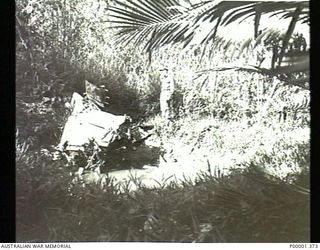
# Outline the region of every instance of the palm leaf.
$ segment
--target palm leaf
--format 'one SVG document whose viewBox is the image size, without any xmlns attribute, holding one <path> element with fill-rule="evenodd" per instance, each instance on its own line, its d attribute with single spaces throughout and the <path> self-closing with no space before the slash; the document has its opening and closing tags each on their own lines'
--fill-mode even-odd
<svg viewBox="0 0 320 250">
<path fill-rule="evenodd" d="M 231 45 L 236 45 L 237 41 L 227 40 L 219 36 L 218 29 L 221 26 L 226 26 L 236 22 L 241 22 L 252 17 L 254 18 L 254 39 L 248 40 L 241 46 L 241 51 L 250 47 L 254 41 L 254 47 L 263 42 L 266 44 L 271 43 L 278 39 L 282 40 L 282 44 L 279 55 L 276 47 L 274 50 L 271 69 L 249 68 L 263 74 L 274 75 L 281 75 L 289 73 L 304 72 L 308 71 L 306 63 L 298 58 L 292 65 L 282 65 L 282 61 L 285 56 L 289 41 L 293 34 L 294 28 L 298 22 L 309 23 L 309 1 L 236 1 L 214 0 L 204 1 L 194 5 L 184 6 L 180 5 L 178 0 L 165 0 L 161 1 L 145 0 L 115 0 L 113 5 L 109 8 L 110 12 L 110 21 L 118 31 L 116 35 L 116 42 L 119 44 L 127 44 L 131 42 L 137 46 L 143 44 L 146 51 L 151 55 L 151 51 L 165 45 L 170 44 L 182 43 L 184 48 L 196 40 L 198 46 L 210 44 L 215 49 L 221 49 L 225 50 L 229 49 Z M 287 30 L 284 34 L 275 29 L 269 28 L 259 32 L 260 19 L 263 15 L 274 16 L 285 19 L 292 19 Z M 199 35 L 199 31 L 203 27 L 209 27 L 211 28 L 200 31 L 202 36 L 200 40 L 194 39 Z M 288 79 L 292 82 L 308 81 L 308 77 L 297 80 Z M 237 67 L 237 70 L 248 70 L 248 67 Z M 276 62 L 279 64 L 275 67 Z"/>
<path fill-rule="evenodd" d="M 224 20 L 222 24 L 224 24 L 226 25 L 234 22 L 242 17 L 249 16 L 255 12 L 253 3 L 252 5 L 247 5 L 243 7 L 232 11 Z"/>
<path fill-rule="evenodd" d="M 300 17 L 296 18 L 295 22 L 301 21 L 308 22 L 308 1 L 299 2 L 291 1 L 271 2 L 249 1 L 225 1 L 217 0 L 205 1 L 198 4 L 189 6 L 189 8 L 179 5 L 179 1 L 175 0 L 160 1 L 142 0 L 134 0 L 122 1 L 116 0 L 115 5 L 110 7 L 113 26 L 122 30 L 117 33 L 116 37 L 126 37 L 118 41 L 136 40 L 143 41 L 150 44 L 144 48 L 154 49 L 167 44 L 174 43 L 184 43 L 184 47 L 190 43 L 197 33 L 198 29 L 209 23 L 216 23 L 211 30 L 206 31 L 203 38 L 198 45 L 203 45 L 216 38 L 218 26 L 224 25 L 228 25 L 236 21 L 242 21 L 252 16 L 255 17 L 255 34 L 257 37 L 261 15 L 270 14 L 283 14 L 283 18 L 292 18 L 292 10 L 300 8 Z M 151 38 L 151 34 L 157 34 L 157 36 Z"/>
<path fill-rule="evenodd" d="M 247 72 L 252 73 L 256 73 L 267 76 L 271 77 L 275 76 L 282 80 L 285 80 L 286 84 L 293 85 L 307 89 L 309 88 L 304 84 L 309 82 L 309 55 L 304 55 L 294 61 L 295 62 L 291 65 L 280 66 L 274 69 L 269 69 L 263 68 L 256 66 L 251 65 L 237 66 L 231 64 L 229 65 L 225 65 L 214 67 L 209 69 L 203 70 L 196 72 L 195 78 L 199 78 L 202 75 L 208 74 L 208 73 L 216 71 L 230 71 L 228 70 Z M 301 72 L 305 72 L 305 76 L 294 79 L 291 78 L 285 79 L 281 76 L 285 75 L 301 73 Z"/>
<path fill-rule="evenodd" d="M 261 18 L 261 12 L 256 9 L 255 17 L 254 22 L 254 36 L 255 40 L 257 38 L 259 34 L 258 35 L 259 31 L 259 25 Z"/>
<path fill-rule="evenodd" d="M 271 43 L 274 40 L 283 36 L 285 35 L 279 30 L 277 29 L 265 29 L 265 31 L 264 29 L 253 42 L 254 42 L 254 47 L 255 47 L 263 42 L 267 45 Z"/>
</svg>

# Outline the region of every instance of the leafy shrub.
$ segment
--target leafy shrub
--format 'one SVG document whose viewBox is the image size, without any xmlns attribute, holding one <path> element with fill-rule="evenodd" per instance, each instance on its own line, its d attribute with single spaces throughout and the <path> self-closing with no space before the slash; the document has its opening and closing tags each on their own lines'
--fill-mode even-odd
<svg viewBox="0 0 320 250">
<path fill-rule="evenodd" d="M 309 240 L 308 180 L 309 172 L 309 114 L 298 115 L 299 121 L 290 119 L 284 123 L 278 122 L 279 103 L 289 97 L 293 99 L 297 89 L 281 82 L 252 73 L 235 71 L 219 72 L 210 70 L 221 63 L 230 63 L 229 55 L 213 48 L 206 50 L 194 47 L 187 51 L 178 46 L 162 48 L 150 55 L 142 54 L 133 47 L 115 48 L 111 39 L 112 33 L 103 21 L 105 13 L 102 1 L 56 1 L 46 0 L 42 2 L 19 0 L 17 4 L 17 80 L 17 157 L 17 241 L 142 241 L 207 242 L 304 242 Z M 174 182 L 150 190 L 142 186 L 132 194 L 124 185 L 122 192 L 108 179 L 106 190 L 101 190 L 99 185 L 71 185 L 73 178 L 69 173 L 86 164 L 95 151 L 91 148 L 78 162 L 70 164 L 66 159 L 52 161 L 52 146 L 57 144 L 64 124 L 69 113 L 64 105 L 73 92 L 84 93 L 84 80 L 88 80 L 98 85 L 106 85 L 110 98 L 106 110 L 113 113 L 130 115 L 135 121 L 145 120 L 154 124 L 163 146 L 174 158 L 204 170 L 211 166 L 222 171 L 216 176 L 205 174 L 194 181 L 185 180 L 181 186 Z M 176 83 L 176 90 L 173 100 L 176 119 L 172 126 L 164 127 L 165 121 L 159 117 L 160 82 L 157 70 L 166 65 L 173 70 Z M 251 60 L 257 55 L 250 54 L 234 59 L 234 63 Z M 142 164 L 139 157 L 135 163 Z M 150 65 L 144 63 L 150 58 Z"/>
</svg>

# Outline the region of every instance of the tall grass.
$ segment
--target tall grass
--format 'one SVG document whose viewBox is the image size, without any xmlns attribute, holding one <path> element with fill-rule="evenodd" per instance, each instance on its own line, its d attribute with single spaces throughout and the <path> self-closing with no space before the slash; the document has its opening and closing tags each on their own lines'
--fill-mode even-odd
<svg viewBox="0 0 320 250">
<path fill-rule="evenodd" d="M 192 47 L 182 52 L 180 46 L 163 48 L 153 53 L 150 62 L 147 54 L 142 54 L 134 47 L 116 48 L 111 39 L 112 34 L 103 20 L 105 12 L 93 1 L 46 1 L 42 4 L 19 0 L 17 4 L 18 15 L 24 25 L 23 33 L 17 35 L 17 77 L 16 81 L 17 97 L 16 179 L 17 191 L 17 238 L 18 242 L 35 241 L 163 241 L 186 242 L 298 242 L 309 241 L 309 196 L 308 192 L 309 160 L 309 113 L 302 113 L 299 120 L 289 119 L 284 123 L 278 121 L 279 103 L 294 97 L 300 92 L 297 87 L 285 86 L 279 81 L 248 72 L 227 71 L 222 73 L 208 70 L 220 63 L 228 63 L 229 54 Z M 110 181 L 105 192 L 96 186 L 71 185 L 73 168 L 64 160 L 53 161 L 52 147 L 58 144 L 65 121 L 70 113 L 65 106 L 65 102 L 69 101 L 73 92 L 84 93 L 84 79 L 99 85 L 105 85 L 108 90 L 109 99 L 105 111 L 117 114 L 128 114 L 136 122 L 144 122 L 155 125 L 157 135 L 168 157 L 176 160 L 182 171 L 187 164 L 206 173 L 192 181 L 186 179 L 179 184 L 174 182 L 151 189 L 142 186 L 134 193 L 128 191 L 120 192 Z M 176 86 L 174 101 L 175 122 L 169 127 L 164 128 L 159 112 L 160 83 L 158 69 L 167 65 L 173 70 Z M 254 59 L 255 55 L 246 54 L 232 60 L 235 64 Z M 21 37 L 29 40 L 26 47 L 22 46 Z"/>
<path fill-rule="evenodd" d="M 136 192 L 120 191 L 110 183 L 104 192 L 98 186 L 90 185 L 84 188 L 76 184 L 70 191 L 70 178 L 63 167 L 53 163 L 46 156 L 34 156 L 34 161 L 29 159 L 29 163 L 33 164 L 32 168 L 23 164 L 23 160 L 18 160 L 17 183 L 17 242 L 92 241 L 149 241 L 182 242 L 302 242 L 309 241 L 309 198 L 307 183 L 302 179 L 291 184 L 267 175 L 259 167 L 252 165 L 244 171 L 235 171 L 228 176 L 217 178 L 208 174 L 200 175 L 195 185 L 186 181 L 181 185 L 171 184 L 166 187 L 152 189 L 141 187 Z"/>
</svg>

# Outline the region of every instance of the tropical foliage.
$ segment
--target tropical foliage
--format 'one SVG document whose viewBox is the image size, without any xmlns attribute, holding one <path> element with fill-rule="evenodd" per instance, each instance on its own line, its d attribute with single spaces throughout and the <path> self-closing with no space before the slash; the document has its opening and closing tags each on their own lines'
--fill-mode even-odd
<svg viewBox="0 0 320 250">
<path fill-rule="evenodd" d="M 307 65 L 309 45 L 301 27 L 309 27 L 308 2 L 283 1 L 279 2 L 252 1 L 248 2 L 185 0 L 142 1 L 138 0 L 109 1 L 89 0 L 16 0 L 16 7 L 16 129 L 17 242 L 75 241 L 159 241 L 182 242 L 305 242 L 310 240 L 309 234 L 310 96 Z M 86 183 L 84 178 L 74 179 L 74 173 L 82 164 L 103 163 L 90 161 L 97 149 L 88 145 L 83 157 L 71 162 L 65 157 L 57 157 L 55 147 L 59 142 L 64 125 L 70 113 L 67 105 L 73 92 L 83 94 L 85 80 L 107 87 L 109 100 L 103 111 L 118 114 L 127 114 L 137 123 L 155 126 L 154 136 L 160 143 L 163 156 L 168 162 L 163 171 L 180 173 L 180 182 L 170 182 L 170 178 L 152 189 L 133 179 L 139 188 L 134 193 L 124 186 L 122 190 L 107 177 L 105 183 Z M 160 80 L 158 70 L 162 67 L 170 67 L 173 71 L 176 87 L 174 97 L 174 123 L 167 128 L 159 113 Z M 240 39 L 232 39 L 225 30 L 239 24 L 248 26 L 249 34 Z M 278 30 L 262 20 L 268 17 L 286 21 L 284 30 Z M 109 161 L 116 167 L 119 159 L 110 154 Z"/>
<path fill-rule="evenodd" d="M 110 7 L 111 14 L 109 15 L 114 18 L 110 20 L 119 31 L 117 32 L 118 42 L 125 44 L 133 41 L 134 45 L 139 45 L 143 44 L 145 50 L 150 53 L 155 49 L 167 44 L 182 43 L 184 47 L 192 44 L 208 46 L 221 47 L 225 50 L 236 42 L 219 35 L 219 29 L 235 22 L 242 22 L 250 18 L 254 19 L 252 37 L 243 42 L 241 49 L 242 51 L 250 45 L 252 49 L 262 42 L 266 46 L 271 45 L 272 51 L 272 59 L 271 64 L 268 69 L 261 68 L 257 65 L 250 65 L 254 67 L 248 67 L 236 68 L 242 70 L 248 70 L 270 75 L 281 75 L 293 73 L 305 73 L 309 68 L 308 52 L 306 48 L 306 43 L 302 41 L 297 46 L 293 47 L 289 42 L 293 37 L 293 33 L 297 23 L 309 23 L 309 1 L 283 1 L 279 2 L 244 1 L 204 1 L 194 4 L 186 3 L 182 6 L 181 1 L 115 1 L 115 5 Z M 260 29 L 260 22 L 264 15 L 269 17 L 276 16 L 280 19 L 291 19 L 286 32 L 282 33 L 270 27 Z M 289 77 L 288 82 L 295 84 L 302 84 L 309 81 L 308 74 L 297 79 L 293 79 Z M 289 57 L 289 63 L 283 59 Z"/>
</svg>

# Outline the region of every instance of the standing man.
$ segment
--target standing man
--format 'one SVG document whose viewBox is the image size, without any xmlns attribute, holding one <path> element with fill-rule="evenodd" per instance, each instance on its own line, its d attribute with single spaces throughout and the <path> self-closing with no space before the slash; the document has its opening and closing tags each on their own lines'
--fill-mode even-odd
<svg viewBox="0 0 320 250">
<path fill-rule="evenodd" d="M 161 68 L 160 71 L 161 90 L 160 97 L 160 104 L 161 116 L 168 121 L 173 118 L 173 112 L 172 101 L 174 90 L 174 81 L 172 72 L 167 68 Z"/>
<path fill-rule="evenodd" d="M 172 71 L 167 68 L 163 68 L 159 70 L 160 74 L 161 87 L 160 100 L 160 106 L 161 116 L 164 121 L 162 130 L 161 143 L 161 153 L 159 157 L 160 166 L 163 162 L 168 162 L 169 157 L 171 151 L 170 147 L 166 141 L 171 134 L 167 132 L 172 130 L 172 125 L 171 120 L 173 117 L 173 95 L 175 86 L 174 85 L 174 80 L 173 76 Z"/>
</svg>

